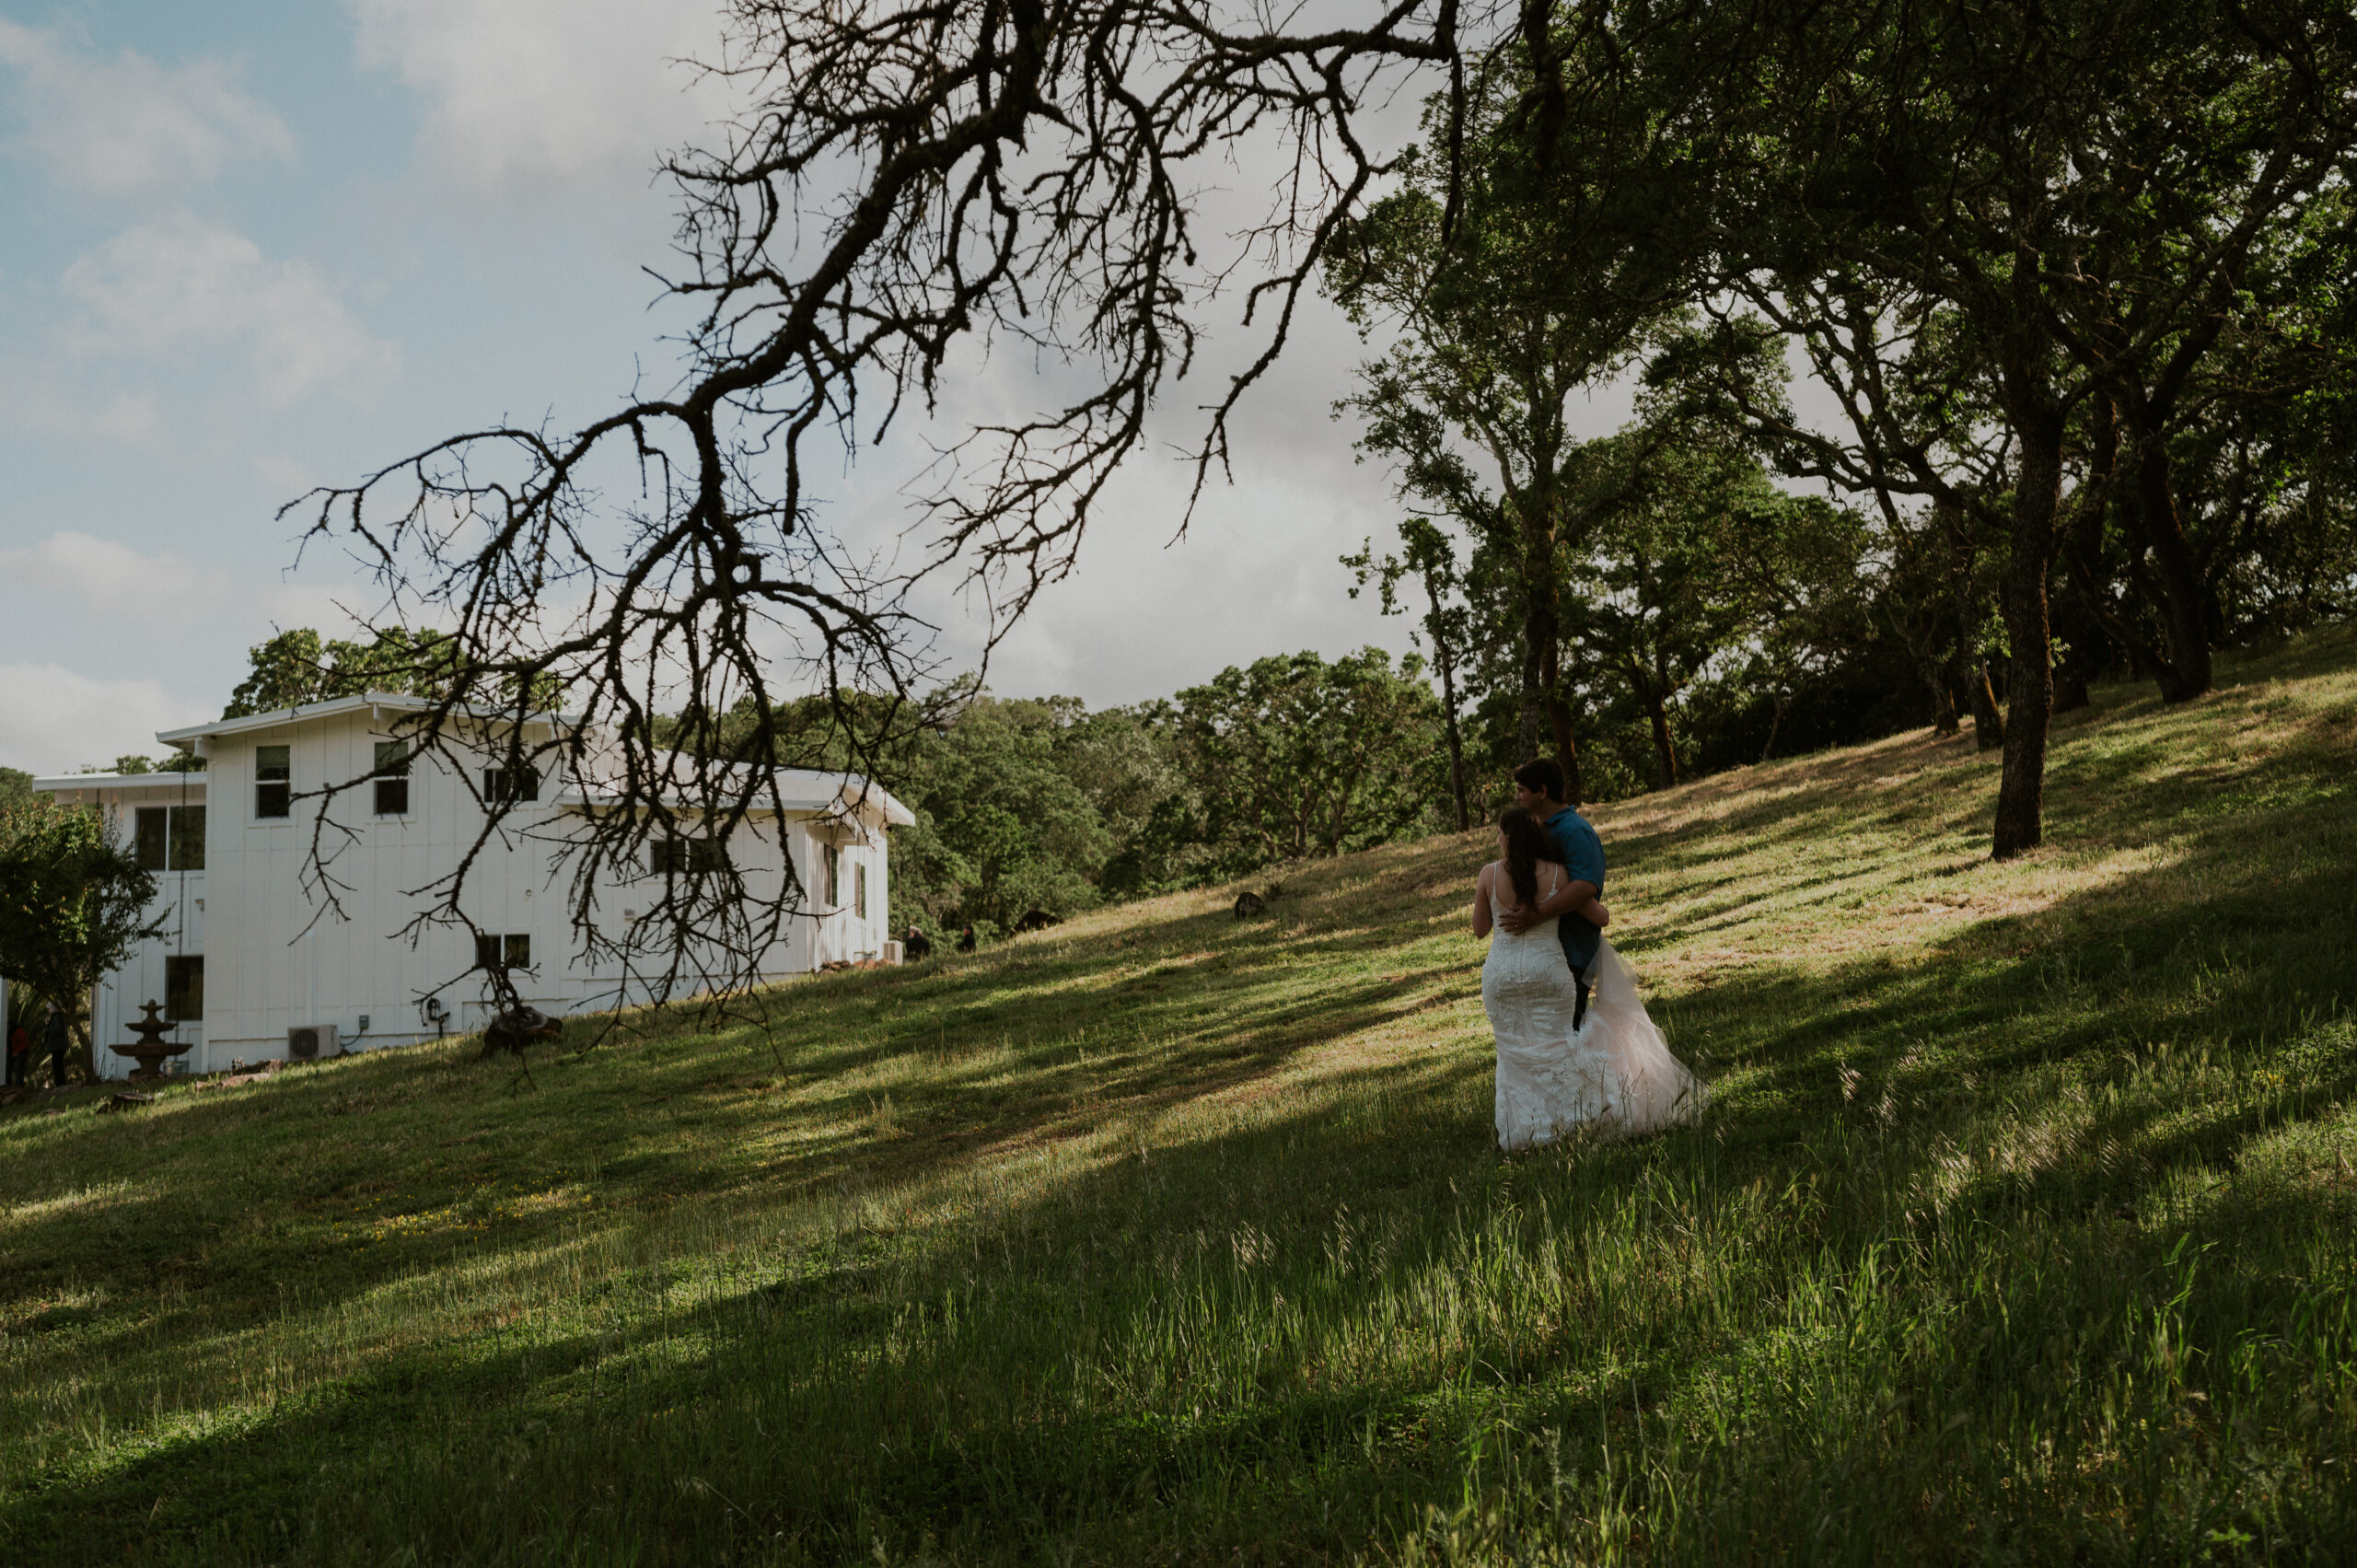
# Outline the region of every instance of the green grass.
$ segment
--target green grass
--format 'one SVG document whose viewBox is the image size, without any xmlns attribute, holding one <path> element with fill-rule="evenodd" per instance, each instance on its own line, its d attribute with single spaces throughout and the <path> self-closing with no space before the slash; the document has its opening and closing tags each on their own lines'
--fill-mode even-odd
<svg viewBox="0 0 2357 1568">
<path fill-rule="evenodd" d="M 146 1109 L 0 1112 L 0 1562 L 2335 1562 L 2357 1540 L 2357 639 L 2335 633 L 2229 665 L 2223 691 L 2182 712 L 2119 688 L 2058 727 L 2044 852 L 2003 866 L 1983 859 L 1996 760 L 1921 736 L 1731 774 L 1597 812 L 1614 859 L 1615 928 L 1675 1046 L 1713 1082 L 1707 1117 L 1663 1138 L 1500 1158 L 1491 1144 L 1489 1053 L 1466 914 L 1481 836 L 1404 845 L 1290 873 L 1271 920 L 1236 923 L 1213 891 L 1108 911 L 968 960 L 793 984 L 768 998 L 769 1028 L 665 1025 L 517 1077 L 457 1044 L 334 1062 L 250 1086 L 168 1089 Z"/>
</svg>

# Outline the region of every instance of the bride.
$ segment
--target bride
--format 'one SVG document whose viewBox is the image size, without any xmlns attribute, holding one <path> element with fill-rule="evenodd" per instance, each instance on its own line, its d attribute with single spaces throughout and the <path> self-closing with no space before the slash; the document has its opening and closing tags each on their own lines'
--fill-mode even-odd
<svg viewBox="0 0 2357 1568">
<path fill-rule="evenodd" d="M 1498 819 L 1499 858 L 1479 873 L 1472 918 L 1475 936 L 1493 936 L 1482 970 L 1482 996 L 1497 1045 L 1495 1126 L 1500 1146 L 1510 1153 L 1590 1129 L 1609 1136 L 1651 1132 L 1700 1110 L 1707 1091 L 1674 1057 L 1637 996 L 1632 978 L 1608 941 L 1601 944 L 1591 970 L 1594 994 L 1577 1028 L 1578 984 L 1559 940 L 1557 919 L 1547 919 L 1516 935 L 1497 923 L 1509 909 L 1536 907 L 1563 887 L 1566 876 L 1538 818 L 1519 807 L 1509 807 Z M 1574 912 L 1601 927 L 1609 920 L 1605 906 L 1592 899 Z"/>
</svg>

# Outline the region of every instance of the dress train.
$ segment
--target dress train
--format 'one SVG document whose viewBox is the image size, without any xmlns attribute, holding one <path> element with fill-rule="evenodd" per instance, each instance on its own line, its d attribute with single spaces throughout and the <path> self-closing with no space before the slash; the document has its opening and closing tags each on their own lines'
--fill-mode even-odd
<svg viewBox="0 0 2357 1568">
<path fill-rule="evenodd" d="M 1569 1135 L 1634 1136 L 1657 1131 L 1698 1113 L 1708 1098 L 1706 1087 L 1673 1055 L 1639 998 L 1633 977 L 1608 941 L 1600 941 L 1587 1014 L 1575 1033 L 1569 1025 L 1576 1005 L 1576 983 L 1556 937 L 1557 922 L 1550 921 L 1517 936 L 1497 929 L 1483 970 L 1483 995 L 1497 1043 L 1495 1125 L 1500 1147 L 1510 1152 L 1551 1143 Z"/>
</svg>

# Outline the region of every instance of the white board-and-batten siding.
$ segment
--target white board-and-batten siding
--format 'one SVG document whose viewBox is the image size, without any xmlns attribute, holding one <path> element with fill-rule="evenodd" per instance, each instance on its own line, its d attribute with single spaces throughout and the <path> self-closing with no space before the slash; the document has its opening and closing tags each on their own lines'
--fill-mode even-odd
<svg viewBox="0 0 2357 1568">
<path fill-rule="evenodd" d="M 101 988 L 95 1015 L 102 1071 L 118 1075 L 132 1064 L 107 1052 L 150 993 L 161 1000 L 164 953 L 203 951 L 204 1016 L 171 1038 L 194 1043 L 184 1062 L 195 1073 L 286 1055 L 289 1028 L 333 1024 L 346 1051 L 412 1042 L 437 1035 L 425 999 L 438 999 L 449 1033 L 482 1027 L 488 994 L 466 929 L 412 923 L 482 831 L 484 753 L 468 782 L 440 757 L 417 757 L 409 767 L 406 811 L 378 817 L 370 781 L 325 799 L 305 793 L 367 776 L 406 700 L 358 698 L 158 737 L 206 757 L 203 773 L 42 779 L 35 785 L 64 799 L 91 798 L 118 810 L 118 832 L 132 832 L 134 798 L 161 789 L 191 791 L 206 805 L 204 870 L 159 876 L 159 898 L 201 918 L 145 945 Z M 791 854 L 808 904 L 760 964 L 764 976 L 782 978 L 835 959 L 877 957 L 888 938 L 888 879 L 885 828 L 910 816 L 883 791 L 795 775 L 808 809 L 751 817 L 731 837 L 731 857 L 754 898 L 774 896 Z M 569 908 L 571 865 L 562 861 L 562 839 L 581 822 L 579 798 L 561 777 L 542 776 L 537 802 L 517 805 L 470 868 L 461 906 L 484 934 L 529 937 L 532 965 L 511 975 L 520 999 L 558 1016 L 648 1000 L 614 960 L 591 967 L 579 957 Z M 596 918 L 614 939 L 660 895 L 652 875 L 599 888 Z M 292 814 L 273 819 L 257 814 L 257 749 L 271 745 L 289 748 Z M 321 812 L 319 845 L 341 910 L 328 910 L 308 863 Z M 828 840 L 841 856 L 842 907 L 824 906 Z M 866 917 L 851 908 L 855 872 L 866 867 Z"/>
</svg>

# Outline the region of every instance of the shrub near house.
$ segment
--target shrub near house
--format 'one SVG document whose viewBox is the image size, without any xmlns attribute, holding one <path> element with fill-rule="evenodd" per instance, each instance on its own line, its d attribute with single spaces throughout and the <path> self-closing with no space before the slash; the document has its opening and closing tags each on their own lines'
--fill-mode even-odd
<svg viewBox="0 0 2357 1568">
<path fill-rule="evenodd" d="M 92 1023 L 82 1004 L 101 979 L 153 933 L 156 884 L 142 857 L 123 850 L 102 813 L 37 798 L 0 806 L 0 974 L 25 984 L 33 996 L 65 1007 L 78 1039 L 83 1070 L 92 1071 Z"/>
</svg>

